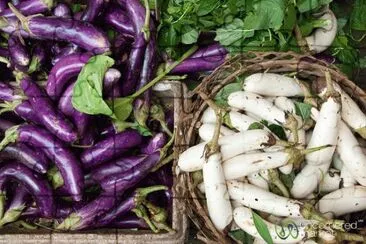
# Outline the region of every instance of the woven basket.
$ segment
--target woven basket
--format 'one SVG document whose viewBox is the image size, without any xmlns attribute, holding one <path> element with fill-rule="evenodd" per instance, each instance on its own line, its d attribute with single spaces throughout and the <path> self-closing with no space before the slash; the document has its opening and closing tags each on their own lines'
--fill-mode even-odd
<svg viewBox="0 0 366 244">
<path fill-rule="evenodd" d="M 192 96 L 194 103 L 190 104 L 185 114 L 181 114 L 181 119 L 178 125 L 179 131 L 184 131 L 177 140 L 180 153 L 185 150 L 190 146 L 197 144 L 197 130 L 200 125 L 200 119 L 204 110 L 207 108 L 207 105 L 197 93 L 203 93 L 213 99 L 223 86 L 234 81 L 238 76 L 251 74 L 260 72 L 285 73 L 297 72 L 298 77 L 306 79 L 311 79 L 324 76 L 324 71 L 328 69 L 333 80 L 339 84 L 359 105 L 364 112 L 366 112 L 366 94 L 362 89 L 358 87 L 344 75 L 334 66 L 318 60 L 310 56 L 301 55 L 291 52 L 284 53 L 270 52 L 263 53 L 257 52 L 249 52 L 231 58 L 204 79 L 202 83 L 195 89 Z M 186 197 L 188 214 L 191 219 L 199 230 L 198 238 L 208 243 L 230 243 L 229 238 L 223 233 L 215 229 L 213 224 L 208 216 L 205 200 L 197 189 L 193 186 L 192 174 L 185 174 L 185 183 L 188 190 Z"/>
</svg>

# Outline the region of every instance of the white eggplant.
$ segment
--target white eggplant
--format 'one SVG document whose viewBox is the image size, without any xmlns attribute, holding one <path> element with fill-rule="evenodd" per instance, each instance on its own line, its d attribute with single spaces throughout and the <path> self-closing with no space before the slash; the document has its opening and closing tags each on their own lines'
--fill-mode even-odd
<svg viewBox="0 0 366 244">
<path fill-rule="evenodd" d="M 254 172 L 256 173 L 249 174 L 247 178 L 250 184 L 254 185 L 268 191 L 269 190 L 269 186 L 267 180 L 266 180 L 261 176 L 259 172 Z"/>
<path fill-rule="evenodd" d="M 212 138 L 214 134 L 215 128 L 215 124 L 211 123 L 205 123 L 201 125 L 198 132 L 200 137 L 203 141 L 210 141 Z M 223 136 L 235 134 L 235 132 L 226 127 L 222 125 L 220 128 L 220 136 Z"/>
<path fill-rule="evenodd" d="M 337 170 L 331 169 L 324 175 L 324 176 L 320 183 L 319 188 L 320 192 L 326 193 L 334 191 L 340 188 L 341 180 L 341 178 Z"/>
</svg>

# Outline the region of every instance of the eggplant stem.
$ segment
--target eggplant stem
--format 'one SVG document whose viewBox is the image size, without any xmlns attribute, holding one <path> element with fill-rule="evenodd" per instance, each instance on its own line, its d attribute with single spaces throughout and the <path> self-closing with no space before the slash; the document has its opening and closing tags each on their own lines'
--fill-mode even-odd
<svg viewBox="0 0 366 244">
<path fill-rule="evenodd" d="M 314 96 L 311 92 L 311 91 L 308 86 L 305 82 L 300 80 L 296 77 L 294 77 L 295 80 L 299 85 L 303 91 L 304 95 L 304 103 L 308 104 L 316 108 L 318 107 L 318 102 L 317 104 L 316 96 Z"/>
<path fill-rule="evenodd" d="M 145 207 L 141 205 L 137 207 L 131 210 L 131 211 L 135 213 L 137 217 L 144 219 L 144 220 L 150 228 L 154 233 L 158 233 L 158 231 L 157 227 L 153 224 L 148 216 L 148 214 Z"/>
<path fill-rule="evenodd" d="M 168 190 L 168 187 L 163 185 L 154 185 L 156 186 L 152 186 L 144 188 L 138 188 L 136 191 L 136 196 L 139 198 L 144 198 L 149 194 L 153 192 L 159 191 Z"/>
<path fill-rule="evenodd" d="M 2 219 L 4 214 L 5 206 L 5 199 L 6 197 L 5 192 L 0 192 L 0 219 Z"/>
<path fill-rule="evenodd" d="M 19 20 L 21 23 L 21 24 L 25 31 L 26 31 L 31 34 L 31 32 L 29 28 L 29 24 L 28 23 L 29 17 L 24 16 L 12 3 L 8 3 L 8 5 L 10 9 Z"/>
<path fill-rule="evenodd" d="M 366 236 L 360 235 L 361 234 L 350 233 L 338 231 L 336 231 L 336 237 L 339 242 L 339 243 L 343 241 L 347 241 L 364 242 L 362 243 L 366 242 Z"/>
<path fill-rule="evenodd" d="M 5 212 L 4 216 L 0 219 L 0 228 L 6 224 L 13 222 L 15 222 L 20 216 L 25 208 L 25 205 L 24 205 L 14 209 L 9 209 Z"/>
<path fill-rule="evenodd" d="M 333 83 L 329 70 L 326 70 L 324 73 L 326 81 L 327 90 L 325 94 L 325 98 L 332 97 L 336 99 L 337 99 L 338 103 L 341 103 L 340 98 L 340 93 L 337 92 L 334 88 Z"/>
<path fill-rule="evenodd" d="M 34 230 L 38 228 L 37 226 L 34 226 L 22 220 L 20 220 L 13 223 L 18 224 L 22 226 L 26 229 Z"/>
<path fill-rule="evenodd" d="M 6 130 L 5 135 L 3 139 L 0 143 L 0 151 L 4 149 L 7 145 L 11 143 L 15 143 L 18 137 L 18 131 L 19 125 L 15 125 L 17 126 L 10 127 L 10 128 Z"/>
<path fill-rule="evenodd" d="M 317 147 L 309 148 L 300 150 L 302 151 L 300 152 L 304 155 L 319 151 L 329 147 L 330 147 L 334 146 L 329 144 L 327 145 L 325 145 Z"/>
<path fill-rule="evenodd" d="M 149 0 L 144 0 L 145 10 L 145 20 L 144 25 L 142 29 L 142 32 L 144 33 L 144 37 L 147 43 L 150 39 L 150 11 Z"/>
<path fill-rule="evenodd" d="M 5 63 L 7 66 L 8 68 L 10 65 L 10 61 L 4 57 L 1 57 L 0 55 L 0 61 L 1 63 Z"/>
<path fill-rule="evenodd" d="M 290 194 L 288 190 L 282 181 L 280 180 L 278 172 L 276 169 L 268 169 L 269 175 L 270 180 L 272 184 L 276 186 L 281 192 L 284 197 L 289 198 L 290 196 Z"/>
<path fill-rule="evenodd" d="M 159 161 L 157 165 L 153 167 L 153 170 L 152 168 L 151 172 L 155 172 L 156 171 L 165 165 L 169 163 L 174 160 L 174 154 L 170 154 L 170 155 L 166 157 Z"/>
</svg>

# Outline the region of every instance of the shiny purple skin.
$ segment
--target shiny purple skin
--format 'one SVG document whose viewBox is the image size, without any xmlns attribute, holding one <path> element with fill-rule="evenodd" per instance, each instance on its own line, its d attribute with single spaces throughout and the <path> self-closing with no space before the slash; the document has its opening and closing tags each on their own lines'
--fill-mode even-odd
<svg viewBox="0 0 366 244">
<path fill-rule="evenodd" d="M 105 0 L 88 0 L 86 9 L 84 11 L 81 17 L 80 16 L 80 20 L 88 22 L 93 22 L 95 19 L 100 13 L 103 7 L 104 3 Z"/>
<path fill-rule="evenodd" d="M 15 7 L 16 5 L 17 7 L 18 3 L 19 5 L 22 0 L 11 0 L 12 3 Z"/>
<path fill-rule="evenodd" d="M 120 33 L 131 36 L 134 36 L 135 32 L 130 20 L 127 15 L 125 11 L 118 7 L 114 6 L 113 6 L 109 8 L 108 9 L 105 14 L 104 20 L 106 24 L 111 26 L 117 31 Z"/>
<path fill-rule="evenodd" d="M 158 133 L 152 137 L 147 144 L 147 145 L 142 147 L 140 151 L 144 154 L 150 154 L 154 153 L 164 147 L 167 141 L 167 136 L 163 133 Z"/>
<path fill-rule="evenodd" d="M 84 53 L 82 54 L 76 53 L 78 54 L 73 54 L 60 58 L 58 62 L 54 65 L 49 74 L 47 84 L 46 91 L 49 96 L 53 99 L 58 99 L 61 95 L 64 90 L 70 79 L 78 75 L 83 67 L 87 63 L 91 56 L 92 55 Z"/>
<path fill-rule="evenodd" d="M 111 223 L 109 223 L 106 227 L 110 228 L 125 229 L 147 229 L 149 228 L 145 221 L 141 218 L 139 218 L 136 216 L 124 216 L 115 220 Z"/>
<path fill-rule="evenodd" d="M 209 45 L 205 47 L 200 47 L 195 53 L 190 56 L 190 58 L 202 58 L 214 56 L 225 56 L 228 52 L 225 48 L 218 43 L 214 43 L 216 44 Z"/>
<path fill-rule="evenodd" d="M 101 54 L 110 51 L 110 44 L 106 35 L 101 31 L 88 22 L 79 21 L 77 20 L 67 19 L 60 17 L 51 17 L 35 16 L 28 19 L 27 23 L 29 28 L 30 32 L 29 34 L 31 38 L 42 40 L 48 40 L 63 41 L 70 42 L 94 54 Z"/>
<path fill-rule="evenodd" d="M 82 138 L 85 134 L 90 124 L 91 116 L 80 112 L 75 109 L 72 104 L 72 100 L 73 88 L 75 83 L 71 83 L 60 98 L 58 105 L 58 109 L 65 115 L 70 119 L 73 121 L 76 126 L 79 137 L 80 138 Z"/>
<path fill-rule="evenodd" d="M 119 70 L 113 68 L 109 68 L 105 74 L 103 86 L 103 93 L 107 95 L 107 97 L 115 98 L 116 97 L 120 97 L 121 95 L 120 82 L 121 74 Z"/>
<path fill-rule="evenodd" d="M 0 30 L 6 33 L 10 34 L 14 32 L 15 31 L 20 31 L 22 37 L 29 37 L 29 34 L 25 31 L 21 29 L 19 29 L 19 20 L 15 17 L 8 18 L 0 16 Z"/>
<path fill-rule="evenodd" d="M 6 0 L 0 0 L 0 13 L 6 9 L 8 8 L 8 1 Z"/>
<path fill-rule="evenodd" d="M 108 161 L 118 157 L 128 150 L 141 144 L 142 140 L 142 136 L 135 130 L 126 130 L 105 139 L 99 142 L 92 147 L 87 149 L 81 154 L 80 158 L 82 163 L 85 168 L 90 168 Z"/>
<path fill-rule="evenodd" d="M 51 63 L 54 65 L 61 59 L 66 56 L 74 54 L 79 54 L 81 50 L 80 49 L 79 47 L 73 44 L 69 44 L 69 45 L 61 49 L 60 50 L 56 55 L 52 58 Z"/>
<path fill-rule="evenodd" d="M 10 180 L 14 180 L 24 185 L 30 194 L 34 197 L 35 201 L 41 212 L 43 217 L 52 217 L 54 209 L 53 195 L 52 190 L 47 181 L 37 175 L 28 168 L 21 164 L 13 162 L 5 165 L 0 170 L 0 189 L 3 191 L 6 184 Z"/>
<path fill-rule="evenodd" d="M 13 145 L 9 145 L 3 149 L 0 153 L 0 160 L 9 160 L 11 159 L 23 164 L 29 168 L 39 173 L 44 174 L 46 173 L 49 165 L 49 161 L 48 160 L 42 151 L 36 150 L 33 149 L 25 144 L 17 143 L 19 144 Z"/>
<path fill-rule="evenodd" d="M 84 183 L 84 179 L 83 174 L 80 163 L 71 150 L 69 150 L 65 144 L 49 132 L 48 131 L 37 126 L 31 125 L 22 125 L 17 129 L 18 135 L 17 142 L 25 143 L 30 145 L 43 151 L 49 159 L 53 161 L 60 172 L 64 181 L 64 188 L 74 201 L 80 201 L 82 198 L 82 194 Z"/>
<path fill-rule="evenodd" d="M 42 123 L 50 132 L 54 134 L 60 139 L 66 142 L 72 143 L 72 142 L 76 141 L 78 137 L 77 133 L 74 129 L 73 125 L 68 121 L 62 113 L 61 113 L 54 107 L 52 102 L 49 98 L 39 86 L 28 77 L 26 76 L 20 80 L 20 85 L 25 94 L 28 98 L 31 105 L 34 110 L 38 111 L 37 114 L 38 117 Z"/>
<path fill-rule="evenodd" d="M 30 194 L 24 185 L 20 184 L 19 184 L 13 194 L 13 199 L 12 197 L 11 202 L 8 207 L 6 211 L 13 210 L 18 210 L 25 207 L 25 206 L 30 198 Z"/>
<path fill-rule="evenodd" d="M 97 224 L 100 228 L 101 227 L 105 226 L 112 222 L 117 218 L 122 216 L 125 214 L 126 214 L 136 207 L 135 195 L 136 193 L 134 192 L 133 194 L 129 196 L 116 206 L 112 209 L 107 212 L 104 216 L 99 219 Z"/>
<path fill-rule="evenodd" d="M 74 211 L 74 208 L 71 206 L 58 206 L 58 203 L 55 208 L 54 217 L 58 219 L 62 219 L 65 218 L 69 215 Z M 27 219 L 38 218 L 42 217 L 40 211 L 37 207 L 29 207 L 22 213 L 22 217 Z"/>
<path fill-rule="evenodd" d="M 30 122 L 37 124 L 42 124 L 42 122 L 37 114 L 33 109 L 32 106 L 29 101 L 25 100 L 17 106 L 14 110 L 14 111 L 18 116 L 27 121 Z"/>
<path fill-rule="evenodd" d="M 2 132 L 1 135 L 4 132 L 8 129 L 15 125 L 13 122 L 0 118 L 0 132 Z"/>
<path fill-rule="evenodd" d="M 30 63 L 31 58 L 30 57 L 29 53 L 26 48 L 26 47 L 21 41 L 18 33 L 17 32 L 13 32 L 10 36 L 8 40 L 8 48 L 12 64 L 12 65 L 17 66 L 15 65 L 24 66 L 28 66 Z"/>
<path fill-rule="evenodd" d="M 27 16 L 31 15 L 40 14 L 47 11 L 52 7 L 52 2 L 54 1 L 44 0 L 25 0 L 21 2 L 15 7 L 24 15 Z M 9 17 L 15 17 L 15 16 L 11 9 L 9 8 L 6 9 L 0 13 L 0 16 Z"/>
<path fill-rule="evenodd" d="M 45 49 L 42 45 L 42 43 L 36 43 L 33 48 L 32 53 L 33 57 L 36 57 L 39 63 L 42 64 L 45 62 L 46 58 L 46 53 Z"/>
<path fill-rule="evenodd" d="M 0 100 L 11 102 L 19 100 L 22 98 L 16 90 L 15 88 L 10 85 L 4 82 L 1 82 L 0 80 Z"/>
<path fill-rule="evenodd" d="M 111 176 L 106 178 L 100 182 L 102 189 L 106 192 L 119 194 L 125 191 L 125 189 L 129 189 L 137 184 L 147 176 L 152 168 L 159 162 L 160 156 L 160 152 L 155 152 L 147 157 L 144 163 L 139 164 L 126 171 L 119 174 L 115 174 Z"/>
<path fill-rule="evenodd" d="M 91 179 L 95 182 L 99 182 L 108 177 L 112 175 L 119 174 L 131 169 L 132 168 L 139 164 L 143 162 L 147 159 L 148 155 L 138 155 L 140 156 L 135 156 L 123 157 L 106 163 L 92 170 L 89 175 Z"/>
<path fill-rule="evenodd" d="M 72 14 L 72 12 L 70 8 L 67 4 L 63 3 L 58 3 L 55 8 L 54 8 L 52 12 L 54 16 L 66 18 L 71 18 Z"/>
<path fill-rule="evenodd" d="M 134 30 L 134 35 L 140 34 L 144 25 L 145 19 L 145 15 L 146 15 L 144 6 L 143 6 L 139 0 L 117 0 L 117 1 L 121 6 L 122 8 L 126 10 L 128 17 L 129 18 Z"/>
<path fill-rule="evenodd" d="M 8 57 L 9 55 L 9 50 L 3 47 L 0 47 L 0 56 L 3 57 Z"/>
</svg>

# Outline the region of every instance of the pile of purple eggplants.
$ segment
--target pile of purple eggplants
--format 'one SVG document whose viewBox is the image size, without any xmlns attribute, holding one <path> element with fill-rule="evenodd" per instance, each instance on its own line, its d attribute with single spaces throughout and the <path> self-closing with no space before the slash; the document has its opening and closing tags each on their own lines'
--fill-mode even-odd
<svg viewBox="0 0 366 244">
<path fill-rule="evenodd" d="M 25 228 L 48 228 L 67 231 L 106 228 L 131 228 L 171 231 L 173 173 L 171 163 L 173 132 L 173 111 L 153 95 L 150 82 L 158 76 L 158 63 L 175 64 L 166 73 L 181 74 L 214 69 L 224 61 L 227 51 L 217 44 L 191 51 L 181 63 L 161 61 L 156 42 L 156 28 L 159 24 L 154 15 L 140 0 L 88 0 L 76 13 L 68 2 L 54 2 L 50 0 L 0 0 L 0 76 L 0 132 L 1 136 L 0 149 L 0 226 L 21 226 Z M 103 98 L 108 104 L 118 98 L 132 96 L 133 105 L 128 117 L 129 122 L 116 123 L 116 118 L 102 114 L 88 114 L 80 111 L 73 106 L 74 86 L 79 75 L 92 58 L 98 55 L 104 55 L 114 59 L 114 64 L 103 72 L 102 87 L 92 89 L 101 90 Z M 138 91 L 149 86 L 142 93 Z M 150 113 L 153 107 L 155 114 Z"/>
</svg>

